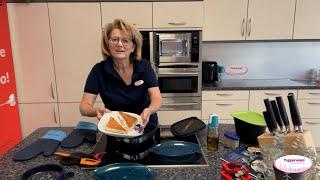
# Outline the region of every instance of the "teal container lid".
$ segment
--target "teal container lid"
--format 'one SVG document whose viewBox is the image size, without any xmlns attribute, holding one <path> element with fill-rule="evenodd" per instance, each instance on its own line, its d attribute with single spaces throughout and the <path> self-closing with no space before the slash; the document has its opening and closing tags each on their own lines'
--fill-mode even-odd
<svg viewBox="0 0 320 180">
<path fill-rule="evenodd" d="M 250 124 L 261 126 L 267 126 L 266 122 L 262 114 L 256 112 L 250 111 L 237 111 L 239 112 L 234 112 L 230 115 L 233 117 Z"/>
<path fill-rule="evenodd" d="M 213 114 L 210 115 L 209 123 L 209 127 L 213 128 L 218 127 L 219 122 L 218 117 L 217 115 Z"/>
</svg>

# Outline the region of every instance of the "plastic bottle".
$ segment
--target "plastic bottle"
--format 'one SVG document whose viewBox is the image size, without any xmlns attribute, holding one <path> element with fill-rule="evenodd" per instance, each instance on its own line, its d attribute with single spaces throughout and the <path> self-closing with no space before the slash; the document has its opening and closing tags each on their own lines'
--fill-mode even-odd
<svg viewBox="0 0 320 180">
<path fill-rule="evenodd" d="M 208 128 L 207 133 L 207 150 L 210 151 L 217 151 L 219 146 L 219 141 L 218 122 L 218 116 L 215 114 L 211 114 L 209 118 Z"/>
</svg>

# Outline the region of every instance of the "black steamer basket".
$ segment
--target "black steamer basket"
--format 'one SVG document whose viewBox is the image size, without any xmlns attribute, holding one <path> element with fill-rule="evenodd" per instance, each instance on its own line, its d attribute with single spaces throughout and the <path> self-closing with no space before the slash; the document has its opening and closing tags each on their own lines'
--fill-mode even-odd
<svg viewBox="0 0 320 180">
<path fill-rule="evenodd" d="M 116 137 L 107 135 L 107 139 L 106 152 L 108 157 L 111 161 L 114 158 L 115 161 L 117 161 L 117 158 L 123 158 L 128 160 L 135 161 L 141 160 L 149 154 L 148 151 L 151 147 L 157 144 L 159 144 L 160 140 L 160 130 L 158 126 L 158 125 L 149 124 L 145 127 L 143 135 L 131 138 L 127 137 Z"/>
</svg>

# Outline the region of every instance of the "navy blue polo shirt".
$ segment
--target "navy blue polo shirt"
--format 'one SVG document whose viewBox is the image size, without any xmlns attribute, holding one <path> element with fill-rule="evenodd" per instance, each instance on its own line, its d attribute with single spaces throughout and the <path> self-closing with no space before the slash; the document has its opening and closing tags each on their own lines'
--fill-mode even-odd
<svg viewBox="0 0 320 180">
<path fill-rule="evenodd" d="M 120 76 L 114 68 L 113 63 L 113 59 L 109 57 L 108 58 L 96 64 L 92 69 L 87 79 L 84 91 L 85 92 L 97 95 L 99 94 L 106 108 L 112 111 L 123 111 L 135 113 L 140 115 L 144 109 L 148 107 L 151 101 L 148 92 L 148 88 L 154 87 L 158 87 L 158 83 L 156 75 L 149 62 L 145 60 L 138 61 L 136 60 L 133 61 L 133 70 L 132 81 L 130 85 L 126 85 Z M 157 114 L 152 114 L 149 121 L 153 124 L 157 124 L 158 122 Z M 134 83 L 138 81 L 139 83 Z M 144 82 L 141 84 L 142 80 Z"/>
</svg>

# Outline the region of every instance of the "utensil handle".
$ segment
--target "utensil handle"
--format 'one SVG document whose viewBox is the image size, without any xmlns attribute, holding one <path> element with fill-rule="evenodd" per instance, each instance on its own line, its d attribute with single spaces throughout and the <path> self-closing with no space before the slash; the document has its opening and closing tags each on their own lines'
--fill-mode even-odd
<svg viewBox="0 0 320 180">
<path fill-rule="evenodd" d="M 273 130 L 277 130 L 277 124 L 274 112 L 272 108 L 271 102 L 270 102 L 268 98 L 263 100 L 265 101 L 264 102 L 266 109 L 269 114 L 269 118 L 273 128 Z"/>
<path fill-rule="evenodd" d="M 287 113 L 285 107 L 283 100 L 281 96 L 277 96 L 279 97 L 276 97 L 276 99 L 279 110 L 282 120 L 285 126 L 289 126 L 290 124 L 289 122 Z"/>
</svg>

